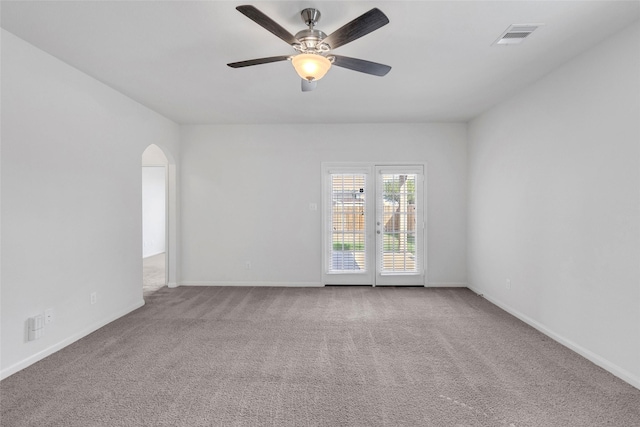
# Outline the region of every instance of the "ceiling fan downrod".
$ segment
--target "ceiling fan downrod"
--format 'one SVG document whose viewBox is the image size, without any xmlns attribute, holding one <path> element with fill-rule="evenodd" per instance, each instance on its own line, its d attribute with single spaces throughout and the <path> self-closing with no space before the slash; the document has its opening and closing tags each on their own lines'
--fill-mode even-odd
<svg viewBox="0 0 640 427">
<path fill-rule="evenodd" d="M 304 23 L 311 29 L 315 26 L 320 19 L 321 15 L 320 10 L 313 8 L 306 8 L 301 11 L 301 16 Z"/>
</svg>

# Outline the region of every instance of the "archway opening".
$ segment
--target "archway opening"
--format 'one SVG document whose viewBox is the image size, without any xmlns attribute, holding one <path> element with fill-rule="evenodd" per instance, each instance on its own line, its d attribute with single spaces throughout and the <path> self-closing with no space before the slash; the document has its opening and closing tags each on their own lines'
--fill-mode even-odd
<svg viewBox="0 0 640 427">
<path fill-rule="evenodd" d="M 168 281 L 169 251 L 168 239 L 169 231 L 168 212 L 169 190 L 169 162 L 163 150 L 156 145 L 152 144 L 142 154 L 142 232 L 143 290 L 143 297 L 167 285 Z"/>
</svg>

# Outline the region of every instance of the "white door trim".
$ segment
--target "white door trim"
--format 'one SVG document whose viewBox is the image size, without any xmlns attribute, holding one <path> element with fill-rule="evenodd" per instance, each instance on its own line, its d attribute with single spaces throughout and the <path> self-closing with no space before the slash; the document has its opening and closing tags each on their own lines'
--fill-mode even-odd
<svg viewBox="0 0 640 427">
<path fill-rule="evenodd" d="M 394 285 L 427 286 L 427 199 L 427 162 L 386 162 L 321 162 L 322 184 L 322 268 L 322 284 L 381 285 Z M 421 170 L 423 179 L 417 197 L 421 202 L 419 208 L 422 214 L 421 226 L 419 231 L 422 238 L 421 253 L 419 251 L 421 270 L 418 281 L 415 274 L 407 275 L 412 277 L 408 280 L 403 279 L 401 274 L 388 276 L 397 278 L 394 282 L 383 280 L 377 284 L 378 269 L 376 261 L 377 253 L 376 233 L 377 199 L 377 180 L 376 171 L 381 168 L 405 168 L 415 166 Z M 366 236 L 366 272 L 329 273 L 329 247 L 332 243 L 331 238 L 332 201 L 330 197 L 330 177 L 331 173 L 361 173 L 367 175 L 365 192 Z"/>
</svg>

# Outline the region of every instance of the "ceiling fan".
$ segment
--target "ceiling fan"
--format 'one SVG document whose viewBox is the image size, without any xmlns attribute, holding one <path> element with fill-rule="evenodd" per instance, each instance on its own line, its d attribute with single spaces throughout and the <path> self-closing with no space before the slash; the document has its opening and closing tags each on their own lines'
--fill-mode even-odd
<svg viewBox="0 0 640 427">
<path fill-rule="evenodd" d="M 237 68 L 290 60 L 302 80 L 301 86 L 303 91 L 310 91 L 315 89 L 318 80 L 322 78 L 333 65 L 376 76 L 384 76 L 391 70 L 390 66 L 360 59 L 332 54 L 333 50 L 372 32 L 389 23 L 387 16 L 377 8 L 372 9 L 328 35 L 314 28 L 321 16 L 320 11 L 314 8 L 307 8 L 301 11 L 301 16 L 308 29 L 304 29 L 293 35 L 258 9 L 250 5 L 243 5 L 235 8 L 240 12 L 293 47 L 298 54 L 267 57 L 226 64 L 230 67 Z"/>
</svg>

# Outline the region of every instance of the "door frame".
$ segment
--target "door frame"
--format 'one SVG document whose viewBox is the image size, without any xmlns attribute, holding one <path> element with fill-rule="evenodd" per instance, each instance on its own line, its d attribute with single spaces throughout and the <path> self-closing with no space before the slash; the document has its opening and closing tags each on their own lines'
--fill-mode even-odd
<svg viewBox="0 0 640 427">
<path fill-rule="evenodd" d="M 384 224 L 379 223 L 375 224 L 376 236 L 375 258 L 376 265 L 374 286 L 426 286 L 426 244 L 425 239 L 426 235 L 425 190 L 426 179 L 425 174 L 425 165 L 416 163 L 406 164 L 383 163 L 374 165 L 374 170 L 376 187 L 375 198 L 376 211 L 375 219 L 384 219 L 384 209 L 383 201 L 380 197 L 383 189 L 378 185 L 381 181 L 381 176 L 389 174 L 394 175 L 415 174 L 422 178 L 415 182 L 415 194 L 417 198 L 415 208 L 420 216 L 416 220 L 414 233 L 416 237 L 415 247 L 418 257 L 415 261 L 418 268 L 417 272 L 383 273 L 378 263 L 383 261 L 378 258 L 384 244 Z"/>
<path fill-rule="evenodd" d="M 322 286 L 335 284 L 377 286 L 376 279 L 378 275 L 376 227 L 378 190 L 376 172 L 379 167 L 391 168 L 396 167 L 418 166 L 422 168 L 423 183 L 417 195 L 422 201 L 422 219 L 421 236 L 423 241 L 421 259 L 420 259 L 422 283 L 418 285 L 399 282 L 398 286 L 427 286 L 427 211 L 427 162 L 398 162 L 383 161 L 379 162 L 321 162 L 321 172 L 322 240 Z M 367 273 L 331 273 L 327 270 L 329 266 L 328 249 L 330 244 L 329 231 L 331 227 L 331 200 L 329 200 L 329 177 L 331 173 L 362 173 L 366 174 L 365 207 L 365 212 L 370 212 L 366 217 L 365 246 Z M 338 277 L 343 278 L 345 283 L 338 283 Z"/>
</svg>

